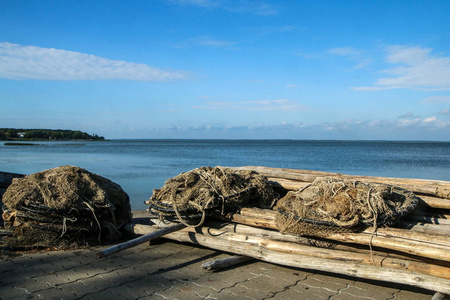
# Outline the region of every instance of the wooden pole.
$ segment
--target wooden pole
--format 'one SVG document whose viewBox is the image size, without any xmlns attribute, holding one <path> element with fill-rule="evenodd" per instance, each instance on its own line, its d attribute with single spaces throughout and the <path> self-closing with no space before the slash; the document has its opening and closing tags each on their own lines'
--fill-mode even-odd
<svg viewBox="0 0 450 300">
<path fill-rule="evenodd" d="M 380 231 L 380 234 L 374 235 L 370 233 L 361 234 L 355 233 L 335 233 L 326 237 L 326 239 L 340 242 L 367 245 L 371 245 L 375 247 L 380 247 L 405 253 L 450 262 L 450 249 L 448 246 L 430 242 L 420 241 L 391 236 L 382 236 Z M 227 218 L 223 218 L 233 222 L 258 227 L 276 229 L 275 221 L 267 220 L 248 217 L 243 216 L 239 214 L 233 214 Z"/>
<path fill-rule="evenodd" d="M 188 242 L 222 251 L 256 258 L 265 261 L 286 266 L 295 267 L 312 270 L 316 270 L 346 275 L 361 278 L 406 284 L 444 293 L 450 293 L 450 280 L 410 271 L 388 268 L 384 268 L 368 265 L 362 265 L 354 261 L 349 262 L 344 260 L 309 256 L 292 253 L 276 251 L 267 247 L 267 243 L 262 242 L 254 243 L 248 242 L 249 237 L 240 237 L 236 235 L 232 238 L 225 234 L 212 236 L 194 232 L 191 228 L 180 231 L 167 234 L 165 238 L 182 242 Z M 317 250 L 310 253 L 317 253 Z"/>
<path fill-rule="evenodd" d="M 446 266 L 436 265 L 420 261 L 413 261 L 408 259 L 391 257 L 384 255 L 379 255 L 379 252 L 352 253 L 352 252 L 333 249 L 320 248 L 313 246 L 300 244 L 296 242 L 291 242 L 276 240 L 268 238 L 271 234 L 260 236 L 255 236 L 255 231 L 248 227 L 236 229 L 232 224 L 218 227 L 220 228 L 210 227 L 203 227 L 195 229 L 189 228 L 183 229 L 183 232 L 202 234 L 208 236 L 224 239 L 231 241 L 242 242 L 262 246 L 266 249 L 277 251 L 283 253 L 294 253 L 307 256 L 324 258 L 367 265 L 374 265 L 379 267 L 383 267 L 413 271 L 442 278 L 450 279 L 450 268 Z M 140 225 L 139 232 L 146 233 L 152 232 L 154 226 L 144 225 Z M 267 230 L 258 230 L 261 231 L 269 231 Z M 170 234 L 166 237 L 170 238 Z"/>
<path fill-rule="evenodd" d="M 169 233 L 183 229 L 186 226 L 182 224 L 178 224 L 160 229 L 142 236 L 108 248 L 101 250 L 96 253 L 96 257 L 99 258 L 121 251 L 125 249 L 130 248 L 149 241 L 156 239 L 165 235 Z"/>
</svg>

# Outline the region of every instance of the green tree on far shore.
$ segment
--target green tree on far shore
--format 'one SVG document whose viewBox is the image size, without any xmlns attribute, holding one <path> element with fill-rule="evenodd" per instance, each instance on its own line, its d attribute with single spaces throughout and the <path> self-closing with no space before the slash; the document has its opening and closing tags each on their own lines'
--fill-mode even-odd
<svg viewBox="0 0 450 300">
<path fill-rule="evenodd" d="M 4 128 L 0 128 L 0 140 L 104 140 L 105 138 L 96 134 L 92 135 L 78 130 L 63 130 L 59 129 L 55 130 L 51 129 L 24 129 Z"/>
</svg>

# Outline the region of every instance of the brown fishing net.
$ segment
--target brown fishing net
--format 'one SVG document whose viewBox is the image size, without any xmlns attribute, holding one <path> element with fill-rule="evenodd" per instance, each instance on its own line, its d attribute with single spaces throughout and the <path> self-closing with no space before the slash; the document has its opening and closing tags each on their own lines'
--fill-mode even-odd
<svg viewBox="0 0 450 300">
<path fill-rule="evenodd" d="M 362 226 L 392 226 L 402 217 L 412 211 L 418 205 L 418 198 L 412 193 L 400 188 L 385 184 L 373 183 L 366 183 L 359 181 L 328 178 L 318 178 L 311 184 L 297 191 L 292 191 L 278 201 L 276 208 L 280 213 L 277 218 L 277 227 L 281 232 L 324 237 L 337 232 L 353 231 Z"/>
<path fill-rule="evenodd" d="M 118 228 L 125 223 L 131 221 L 131 209 L 128 196 L 119 185 L 105 178 L 81 168 L 70 166 L 63 166 L 30 175 L 20 179 L 14 179 L 3 196 L 5 228 L 9 229 L 12 233 L 6 240 L 6 244 L 10 246 L 41 247 L 78 247 L 116 240 L 122 236 Z"/>
<path fill-rule="evenodd" d="M 202 220 L 204 220 L 206 213 L 214 211 L 223 214 L 230 212 L 235 212 L 244 207 L 248 207 L 271 208 L 279 196 L 268 182 L 267 178 L 253 171 L 243 170 L 234 170 L 217 166 L 219 167 L 203 167 L 181 174 L 166 181 L 165 185 L 160 189 L 155 189 L 150 199 L 146 202 L 149 206 L 151 211 L 166 217 L 175 216 L 182 222 L 185 217 L 202 215 Z M 201 225 L 202 221 L 196 225 Z"/>
</svg>

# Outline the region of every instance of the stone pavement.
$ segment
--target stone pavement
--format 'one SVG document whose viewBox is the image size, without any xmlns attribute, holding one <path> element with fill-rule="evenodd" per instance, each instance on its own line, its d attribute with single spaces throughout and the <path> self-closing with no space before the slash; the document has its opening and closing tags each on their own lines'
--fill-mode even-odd
<svg viewBox="0 0 450 300">
<path fill-rule="evenodd" d="M 227 257 L 228 254 L 196 246 L 161 240 L 155 243 L 142 245 L 99 259 L 95 258 L 95 252 L 105 247 L 77 250 L 57 251 L 38 253 L 15 254 L 4 252 L 0 254 L 0 299 L 111 299 L 115 300 L 126 299 L 262 299 L 396 299 L 432 299 L 433 292 L 406 286 L 359 280 L 354 278 L 279 266 L 259 261 L 255 261 L 215 273 L 209 273 L 201 268 L 201 264 L 208 260 Z"/>
</svg>

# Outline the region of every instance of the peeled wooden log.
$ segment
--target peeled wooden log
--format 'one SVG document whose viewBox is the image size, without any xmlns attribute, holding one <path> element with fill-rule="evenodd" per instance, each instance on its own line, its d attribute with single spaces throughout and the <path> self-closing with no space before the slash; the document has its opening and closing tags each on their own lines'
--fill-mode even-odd
<svg viewBox="0 0 450 300">
<path fill-rule="evenodd" d="M 238 169 L 253 170 L 267 177 L 271 180 L 277 181 L 276 178 L 288 179 L 296 181 L 313 182 L 318 177 L 333 177 L 333 178 L 358 180 L 368 182 L 376 182 L 394 185 L 416 193 L 435 196 L 441 198 L 450 199 L 450 182 L 446 181 L 419 179 L 397 178 L 366 176 L 348 175 L 337 173 L 333 173 L 307 170 L 287 169 L 253 166 L 246 166 L 232 169 Z"/>
<path fill-rule="evenodd" d="M 185 227 L 185 224 L 176 224 L 171 226 L 159 229 L 143 236 L 124 242 L 102 250 L 100 250 L 96 253 L 96 257 L 99 258 L 121 251 L 125 249 L 133 247 L 155 239 L 159 238 L 164 235 L 172 232 L 177 231 Z"/>
<path fill-rule="evenodd" d="M 438 240 L 433 243 L 431 242 L 419 241 L 412 238 L 408 239 L 400 237 L 395 237 L 391 235 L 383 236 L 381 235 L 381 229 L 378 229 L 380 234 L 374 235 L 366 233 L 367 234 L 349 233 L 335 233 L 326 237 L 326 239 L 340 242 L 367 245 L 371 245 L 375 247 L 379 247 L 402 252 L 413 255 L 450 262 L 450 256 L 447 254 L 450 253 L 450 247 L 442 243 Z M 248 217 L 238 214 L 234 214 L 226 218 L 222 218 L 233 222 L 258 227 L 276 229 L 275 221 Z M 445 240 L 446 236 L 441 238 Z"/>
<path fill-rule="evenodd" d="M 441 209 L 450 209 L 450 200 L 436 197 L 423 195 L 421 194 L 417 194 L 417 195 L 425 204 L 427 206 L 430 208 Z"/>
<path fill-rule="evenodd" d="M 430 224 L 441 225 L 446 228 L 449 228 L 450 230 L 450 220 L 448 219 L 434 217 L 430 216 L 420 215 L 409 215 L 405 217 L 406 220 L 413 221 L 426 224 Z"/>
<path fill-rule="evenodd" d="M 378 228 L 375 235 L 391 238 L 401 238 L 414 241 L 446 246 L 446 247 L 450 247 L 450 233 L 448 230 L 448 226 L 444 226 L 429 224 L 421 225 L 416 223 L 405 222 L 405 226 L 410 226 L 409 230 L 394 228 Z M 277 229 L 275 219 L 278 213 L 277 211 L 264 209 L 252 208 L 241 208 L 240 215 L 247 219 L 248 219 L 245 224 L 259 227 L 268 226 L 264 228 Z M 371 227 L 370 227 L 361 232 L 372 235 L 375 230 Z M 233 217 L 240 220 L 243 219 L 235 214 Z M 445 235 L 443 236 L 436 236 L 434 235 Z M 261 224 L 262 226 L 257 226 Z"/>
<path fill-rule="evenodd" d="M 218 237 L 229 240 L 261 245 L 268 249 L 274 250 L 285 253 L 295 253 L 308 256 L 325 258 L 351 262 L 368 265 L 373 265 L 383 267 L 408 270 L 444 278 L 450 279 L 450 267 L 427 263 L 423 261 L 414 261 L 407 258 L 390 257 L 375 251 L 365 251 L 365 253 L 356 253 L 342 250 L 334 249 L 319 248 L 315 246 L 300 244 L 294 238 L 293 241 L 288 241 L 289 239 L 277 240 L 277 234 L 281 235 L 280 233 L 272 232 L 268 230 L 254 229 L 248 226 L 236 226 L 231 224 L 219 226 L 214 223 L 212 224 L 208 223 L 209 226 L 205 226 L 197 229 L 189 228 L 183 229 L 184 232 L 200 233 L 214 237 Z M 146 234 L 153 231 L 154 226 L 146 225 L 140 225 L 133 228 L 129 228 L 134 234 Z"/>
<path fill-rule="evenodd" d="M 268 245 L 271 241 L 263 240 L 250 242 L 251 237 L 226 234 L 221 234 L 213 236 L 208 235 L 208 228 L 203 227 L 202 234 L 188 228 L 181 231 L 171 233 L 164 236 L 166 238 L 182 242 L 188 242 L 222 251 L 256 258 L 265 261 L 286 266 L 329 272 L 367 279 L 384 281 L 410 285 L 444 293 L 450 293 L 450 281 L 447 279 L 411 271 L 388 268 L 382 268 L 371 265 L 364 265 L 357 263 L 353 260 L 347 261 L 340 259 L 334 259 L 302 255 L 296 253 L 282 252 L 270 249 Z M 314 249 L 308 253 L 318 253 L 317 248 L 309 247 Z"/>
</svg>

